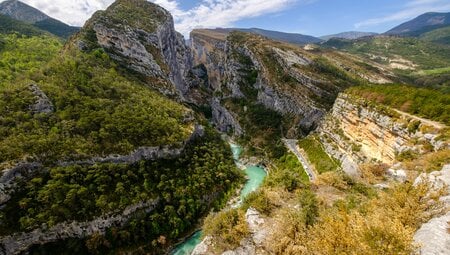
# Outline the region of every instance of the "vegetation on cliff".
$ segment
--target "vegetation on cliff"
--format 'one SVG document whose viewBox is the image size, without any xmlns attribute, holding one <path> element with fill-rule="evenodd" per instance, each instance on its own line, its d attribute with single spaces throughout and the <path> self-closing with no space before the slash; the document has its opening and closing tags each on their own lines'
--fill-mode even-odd
<svg viewBox="0 0 450 255">
<path fill-rule="evenodd" d="M 347 90 L 348 93 L 359 96 L 373 102 L 398 109 L 405 112 L 441 122 L 447 125 L 450 125 L 450 94 L 434 90 L 394 84 L 395 85 L 373 85 L 353 87 Z"/>
</svg>

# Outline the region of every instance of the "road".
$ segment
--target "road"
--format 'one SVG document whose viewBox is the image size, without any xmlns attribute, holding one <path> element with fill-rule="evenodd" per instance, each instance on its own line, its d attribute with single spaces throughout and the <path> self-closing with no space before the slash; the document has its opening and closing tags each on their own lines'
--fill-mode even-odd
<svg viewBox="0 0 450 255">
<path fill-rule="evenodd" d="M 396 109 L 394 109 L 396 112 L 404 116 L 417 120 L 421 121 L 421 122 L 429 125 L 438 129 L 442 129 L 446 127 L 444 124 L 438 123 L 438 122 L 423 118 L 413 115 L 410 114 Z"/>
<path fill-rule="evenodd" d="M 310 181 L 312 181 L 316 180 L 316 176 L 314 172 L 308 163 L 308 162 L 305 157 L 301 153 L 297 144 L 298 140 L 292 139 L 282 139 L 286 146 L 291 152 L 295 154 L 302 165 L 308 176 Z"/>
</svg>

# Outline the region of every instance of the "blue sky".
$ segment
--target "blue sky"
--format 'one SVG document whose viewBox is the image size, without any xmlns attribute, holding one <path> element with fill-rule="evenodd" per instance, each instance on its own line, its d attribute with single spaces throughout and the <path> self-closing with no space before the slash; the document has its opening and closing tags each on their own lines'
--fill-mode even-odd
<svg viewBox="0 0 450 255">
<path fill-rule="evenodd" d="M 252 27 L 289 32 L 308 34 L 318 36 L 353 30 L 377 32 L 384 32 L 397 25 L 413 18 L 423 13 L 432 11 L 441 12 L 450 12 L 450 0 L 302 0 L 150 0 L 168 9 L 174 16 L 177 30 L 186 35 L 194 28 L 237 27 Z M 51 16 L 70 24 L 80 26 L 97 10 L 106 8 L 114 0 L 21 0 L 43 11 Z"/>
</svg>

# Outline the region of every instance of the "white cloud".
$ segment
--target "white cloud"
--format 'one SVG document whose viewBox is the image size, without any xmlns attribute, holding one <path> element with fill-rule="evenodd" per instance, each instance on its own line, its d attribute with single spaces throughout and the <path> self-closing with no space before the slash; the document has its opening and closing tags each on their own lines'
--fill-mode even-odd
<svg viewBox="0 0 450 255">
<path fill-rule="evenodd" d="M 171 12 L 175 20 L 176 29 L 180 32 L 186 35 L 194 28 L 206 28 L 225 27 L 232 26 L 234 22 L 247 18 L 256 17 L 261 15 L 279 12 L 296 2 L 310 3 L 315 0 L 199 0 L 197 6 L 189 10 L 183 10 L 179 4 L 179 0 L 149 0 L 162 6 Z M 20 0 L 44 12 L 50 16 L 67 23 L 71 25 L 82 26 L 87 19 L 97 10 L 105 9 L 115 0 Z"/>
<path fill-rule="evenodd" d="M 186 34 L 194 28 L 204 28 L 227 27 L 232 26 L 234 22 L 247 18 L 260 16 L 266 14 L 279 12 L 297 1 L 298 0 L 204 0 L 200 5 L 188 11 L 179 13 L 180 14 L 174 13 L 177 30 L 184 34 Z"/>
<path fill-rule="evenodd" d="M 369 19 L 355 24 L 355 28 L 365 28 L 387 23 L 390 22 L 402 22 L 416 17 L 426 12 L 445 12 L 450 10 L 450 3 L 446 0 L 414 0 L 406 4 L 403 9 L 395 13 L 388 15 L 380 17 Z"/>
</svg>

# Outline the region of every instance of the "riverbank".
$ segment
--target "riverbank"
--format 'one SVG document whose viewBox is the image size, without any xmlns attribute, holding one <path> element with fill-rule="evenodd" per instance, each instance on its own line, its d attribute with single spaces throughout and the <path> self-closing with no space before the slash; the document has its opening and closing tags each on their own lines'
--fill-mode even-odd
<svg viewBox="0 0 450 255">
<path fill-rule="evenodd" d="M 230 145 L 236 165 L 243 171 L 247 177 L 247 181 L 240 190 L 238 188 L 236 196 L 229 201 L 224 209 L 229 208 L 234 208 L 239 207 L 246 196 L 260 187 L 264 180 L 267 175 L 267 171 L 265 168 L 254 166 L 247 166 L 243 164 L 240 159 L 240 156 L 242 152 L 242 147 L 238 145 L 228 138 L 227 140 Z M 197 245 L 202 242 L 201 238 L 202 234 L 201 230 L 197 230 L 183 242 L 176 246 L 170 253 L 172 255 L 190 255 Z M 243 170 L 242 167 L 246 167 Z"/>
</svg>

